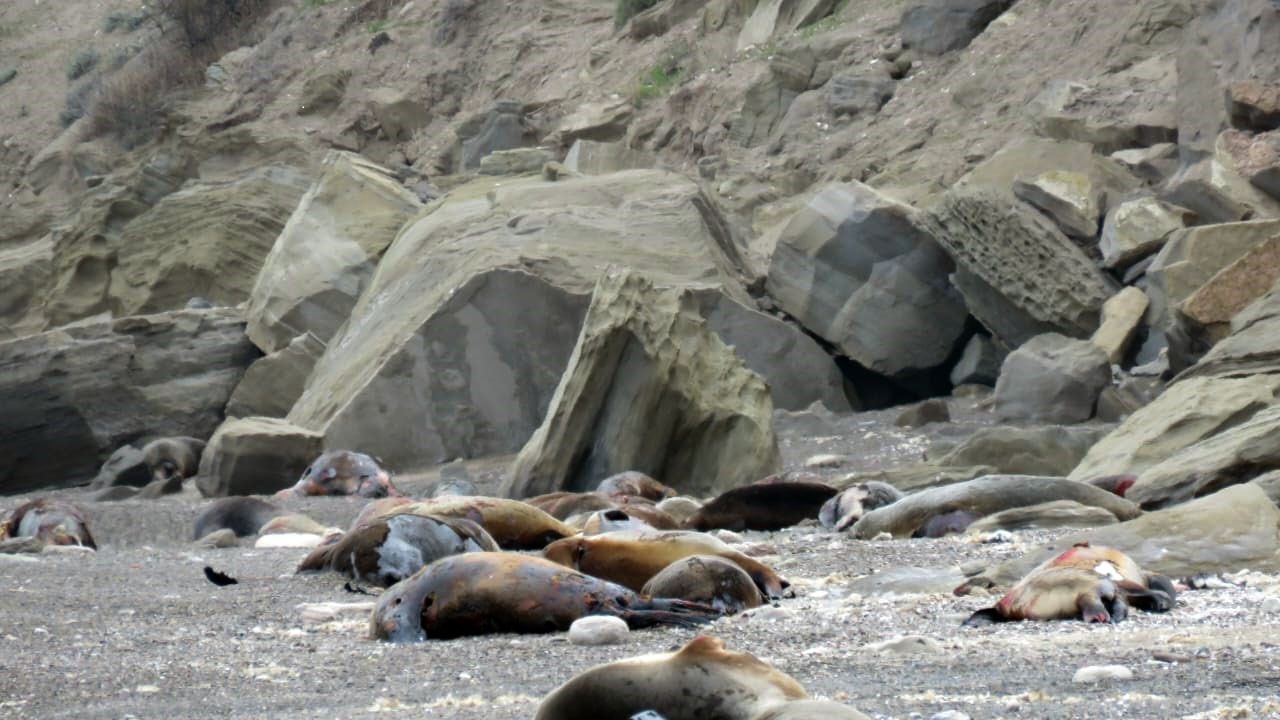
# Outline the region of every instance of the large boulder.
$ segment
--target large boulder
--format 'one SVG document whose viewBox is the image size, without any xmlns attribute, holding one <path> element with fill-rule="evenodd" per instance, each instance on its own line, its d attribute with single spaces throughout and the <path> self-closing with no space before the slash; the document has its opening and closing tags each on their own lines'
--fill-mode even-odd
<svg viewBox="0 0 1280 720">
<path fill-rule="evenodd" d="M 808 89 L 815 66 L 815 61 L 811 51 L 797 50 L 787 53 L 779 53 L 771 57 L 766 67 L 760 71 L 745 91 L 741 112 L 730 127 L 730 135 L 739 144 L 745 147 L 751 147 L 762 144 L 769 139 L 783 119 L 795 98 L 801 93 Z"/>
<path fill-rule="evenodd" d="M 1013 4 L 1013 0 L 927 0 L 909 6 L 901 17 L 899 31 L 904 47 L 935 55 L 963 48 L 984 31 L 987 26 Z"/>
<path fill-rule="evenodd" d="M 414 195 L 402 187 L 390 172 L 352 153 L 333 151 L 324 158 L 322 175 L 303 196 L 274 243 L 253 286 L 247 311 L 249 336 L 266 354 L 281 350 L 297 336 L 310 332 L 322 342 L 327 341 L 346 319 L 363 289 L 367 286 L 381 256 L 400 228 L 421 207 Z"/>
<path fill-rule="evenodd" d="M 1127 420 L 1092 447 L 1084 458 L 1071 472 L 1069 478 L 1085 481 L 1097 477 L 1121 474 L 1139 474 L 1183 450 L 1242 422 L 1275 403 L 1280 393 L 1280 375 L 1260 375 L 1246 378 L 1190 378 L 1174 383 L 1152 402 L 1129 416 Z"/>
<path fill-rule="evenodd" d="M 219 427 L 209 442 L 201 458 L 196 484 L 204 497 L 221 497 L 231 495 L 268 494 L 292 486 L 311 462 L 321 453 L 322 438 L 320 434 L 297 427 L 277 418 L 248 417 L 228 420 Z"/>
<path fill-rule="evenodd" d="M 1116 160 L 1097 154 L 1091 145 L 1084 142 L 1026 137 L 1017 137 L 1009 142 L 996 153 L 976 166 L 956 182 L 957 187 L 973 189 L 984 188 L 999 191 L 1011 191 L 1018 180 L 1027 180 L 1050 173 L 1064 172 L 1087 177 L 1090 188 L 1102 190 L 1101 209 L 1106 210 L 1118 204 L 1127 194 L 1141 186 L 1141 181 Z"/>
<path fill-rule="evenodd" d="M 837 4 L 837 0 L 762 0 L 754 5 L 738 36 L 736 46 L 738 51 L 742 51 L 751 46 L 765 45 L 774 37 L 793 31 L 817 21 L 830 13 Z"/>
<path fill-rule="evenodd" d="M 80 324 L 0 343 L 0 407 L 6 409 L 0 415 L 0 490 L 7 493 L 88 483 L 104 460 L 119 447 L 142 436 L 173 435 L 208 437 L 222 420 L 223 407 L 244 371 L 258 353 L 244 334 L 244 323 L 237 313 L 224 309 L 182 311 Z"/>
<path fill-rule="evenodd" d="M 1141 323 L 1149 304 L 1147 296 L 1137 287 L 1127 287 L 1104 302 L 1101 325 L 1091 338 L 1092 342 L 1104 351 L 1109 361 L 1114 364 L 1119 364 L 1126 355 L 1133 337 Z"/>
<path fill-rule="evenodd" d="M 1122 269 L 1161 249 L 1173 233 L 1186 227 L 1195 215 L 1188 210 L 1161 202 L 1153 197 L 1139 197 L 1121 203 L 1108 212 L 1104 220 L 1099 246 L 1105 268 Z"/>
<path fill-rule="evenodd" d="M 1185 502 L 1214 492 L 1226 486 L 1247 482 L 1255 477 L 1280 468 L 1280 406 L 1271 406 L 1256 413 L 1246 421 L 1216 434 L 1167 457 L 1141 473 L 1125 495 L 1146 509 L 1156 509 Z"/>
<path fill-rule="evenodd" d="M 684 494 L 711 495 L 757 480 L 779 469 L 780 457 L 771 422 L 772 405 L 766 383 L 753 372 L 706 326 L 689 291 L 661 288 L 631 272 L 614 272 L 602 278 L 596 288 L 572 356 L 542 424 L 520 453 L 502 490 L 506 496 L 523 497 L 558 491 L 587 491 L 612 474 L 632 469 L 647 473 Z"/>
<path fill-rule="evenodd" d="M 1229 334 L 1231 321 L 1239 312 L 1267 293 L 1280 277 L 1280 233 L 1256 245 L 1234 262 L 1217 273 L 1178 306 L 1179 317 L 1210 345 L 1219 341 Z"/>
<path fill-rule="evenodd" d="M 579 334 L 582 319 L 598 276 L 611 264 L 631 267 L 663 285 L 716 291 L 747 306 L 751 304 L 738 275 L 739 249 L 697 186 L 668 172 L 638 171 L 549 182 L 537 178 L 484 180 L 460 188 L 404 228 L 389 248 L 343 329 L 333 338 L 289 416 L 290 422 L 324 433 L 326 448 L 358 447 L 403 470 L 463 458 L 517 452 L 541 422 Z M 810 397 L 823 397 L 829 374 L 815 375 Z M 789 359 L 778 359 L 775 373 L 789 373 Z"/>
<path fill-rule="evenodd" d="M 493 152 L 521 147 L 533 143 L 535 138 L 525 122 L 521 103 L 511 100 L 498 100 L 490 111 L 469 118 L 455 131 L 459 140 L 456 148 L 453 166 L 460 171 L 478 168 L 482 159 Z"/>
<path fill-rule="evenodd" d="M 1276 283 L 1268 293 L 1235 315 L 1231 321 L 1231 334 L 1212 348 L 1196 364 L 1182 373 L 1181 378 L 1212 376 L 1223 377 L 1245 377 L 1267 373 L 1280 373 L 1280 282 Z"/>
<path fill-rule="evenodd" d="M 1029 325 L 1048 326 L 1065 335 L 1086 338 L 1098 328 L 1102 305 L 1113 292 L 1114 283 L 1099 270 L 1090 258 L 1044 216 L 1007 194 L 978 189 L 952 189 L 929 215 L 932 234 L 954 258 L 957 266 L 999 296 L 1003 302 L 990 302 L 990 293 L 974 292 L 959 284 L 971 313 L 1009 347 L 1017 347 L 1030 338 L 1023 336 Z M 1015 307 L 1024 322 L 1005 313 L 1009 306 Z"/>
<path fill-rule="evenodd" d="M 1107 431 L 1103 428 L 1076 428 L 1056 426 L 1028 428 L 997 426 L 983 429 L 963 441 L 937 460 L 939 464 L 947 466 L 989 466 L 997 473 L 1054 476 L 1064 476 L 1076 467 L 1089 450 Z"/>
<path fill-rule="evenodd" d="M 651 168 L 656 164 L 656 157 L 645 151 L 628 147 L 624 142 L 605 142 L 589 140 L 576 140 L 570 148 L 564 160 L 564 165 L 568 170 L 588 175 L 600 175 L 625 170 Z"/>
<path fill-rule="evenodd" d="M 1092 417 L 1098 396 L 1111 380 L 1110 364 L 1105 352 L 1095 344 L 1051 333 L 1035 337 L 1006 357 L 995 390 L 995 411 L 1001 418 L 1037 420 L 1058 423 L 1082 422 Z"/>
<path fill-rule="evenodd" d="M 1157 255 L 1146 271 L 1147 291 L 1151 304 L 1148 319 L 1152 327 L 1167 328 L 1174 324 L 1174 308 L 1194 293 L 1217 273 L 1248 253 L 1251 249 L 1270 238 L 1280 234 L 1280 220 L 1257 220 L 1251 221 L 1200 226 L 1175 232 Z"/>
<path fill-rule="evenodd" d="M 886 197 L 866 185 L 857 183 L 827 187 L 812 198 L 790 221 L 780 235 L 771 262 L 766 287 L 781 307 L 807 328 L 867 368 L 892 377 L 941 365 L 951 354 L 962 333 L 967 312 L 960 298 L 946 280 L 954 265 L 921 224 L 916 210 Z"/>
<path fill-rule="evenodd" d="M 305 389 L 306 381 L 325 349 L 324 343 L 311 333 L 304 333 L 282 348 L 256 360 L 249 366 L 234 390 L 226 406 L 227 417 L 243 417 L 258 416 L 284 418 Z"/>
<path fill-rule="evenodd" d="M 1274 130 L 1269 132 L 1254 134 L 1241 131 L 1225 131 L 1223 139 L 1223 148 L 1229 157 L 1232 169 L 1241 177 L 1247 180 L 1250 184 L 1273 198 L 1280 200 L 1280 130 Z"/>
<path fill-rule="evenodd" d="M 41 331 L 45 323 L 41 299 L 51 274 L 53 259 L 53 241 L 47 236 L 39 240 L 0 249 L 0 341 Z"/>
<path fill-rule="evenodd" d="M 1029 105 L 1037 133 L 1047 137 L 1087 142 L 1101 154 L 1173 142 L 1177 139 L 1177 120 L 1174 99 L 1177 76 L 1175 64 L 1167 55 L 1158 55 L 1121 70 L 1084 82 L 1057 79 L 1049 80 Z"/>
<path fill-rule="evenodd" d="M 1224 131 L 1215 144 L 1211 155 L 1181 168 L 1165 185 L 1162 192 L 1162 198 L 1196 212 L 1200 222 L 1221 223 L 1260 218 L 1280 218 L 1280 201 L 1254 185 L 1238 171 L 1236 135 Z"/>
</svg>

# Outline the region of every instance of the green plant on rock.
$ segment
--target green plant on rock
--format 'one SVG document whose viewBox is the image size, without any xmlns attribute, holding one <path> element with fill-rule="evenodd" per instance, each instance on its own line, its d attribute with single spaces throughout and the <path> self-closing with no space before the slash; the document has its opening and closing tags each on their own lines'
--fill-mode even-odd
<svg viewBox="0 0 1280 720">
<path fill-rule="evenodd" d="M 66 74 L 68 80 L 73 81 L 85 75 L 93 69 L 97 64 L 100 58 L 99 54 L 94 48 L 85 48 L 77 53 L 68 67 Z"/>
<path fill-rule="evenodd" d="M 666 94 L 677 82 L 681 72 L 680 68 L 657 63 L 643 73 L 632 93 L 633 102 L 638 106 L 649 100 Z"/>
<path fill-rule="evenodd" d="M 656 5 L 658 0 L 617 0 L 615 12 L 615 26 L 620 28 L 635 15 Z"/>
<path fill-rule="evenodd" d="M 368 22 L 366 26 L 367 31 L 371 34 L 376 34 L 385 30 L 388 26 L 388 21 L 384 19 L 376 19 Z"/>
</svg>

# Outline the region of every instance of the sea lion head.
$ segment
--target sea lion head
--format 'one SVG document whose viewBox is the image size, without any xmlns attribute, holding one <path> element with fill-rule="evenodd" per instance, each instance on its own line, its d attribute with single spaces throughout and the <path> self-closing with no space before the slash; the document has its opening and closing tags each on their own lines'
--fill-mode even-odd
<svg viewBox="0 0 1280 720">
<path fill-rule="evenodd" d="M 429 591 L 428 584 L 420 580 L 421 571 L 395 584 L 381 594 L 370 617 L 370 638 L 396 642 L 418 642 L 426 639 L 426 633 L 422 626 L 422 615 Z"/>
</svg>

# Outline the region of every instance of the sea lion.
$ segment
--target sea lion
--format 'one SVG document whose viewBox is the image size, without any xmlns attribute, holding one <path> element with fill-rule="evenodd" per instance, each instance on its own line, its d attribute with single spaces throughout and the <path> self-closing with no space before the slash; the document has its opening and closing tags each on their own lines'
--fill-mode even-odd
<svg viewBox="0 0 1280 720">
<path fill-rule="evenodd" d="M 1089 570 L 1071 566 L 1042 567 L 1030 573 L 1004 595 L 994 606 L 976 611 L 964 621 L 963 626 L 976 626 L 1008 621 L 1029 620 L 1081 619 L 1087 622 L 1103 622 L 1118 623 L 1127 617 L 1127 606 L 1123 595 L 1118 589 L 1115 581 Z"/>
<path fill-rule="evenodd" d="M 758 483 L 728 490 L 704 505 L 685 523 L 685 528 L 697 530 L 724 529 L 737 531 L 746 530 L 776 530 L 795 525 L 805 520 L 817 518 L 823 505 L 838 493 L 837 489 L 824 483 L 800 482 L 780 482 L 776 483 Z"/>
<path fill-rule="evenodd" d="M 1090 571 L 1114 581 L 1129 605 L 1150 612 L 1167 612 L 1175 606 L 1177 594 L 1172 580 L 1164 576 L 1144 571 L 1132 558 L 1117 549 L 1104 546 L 1094 546 L 1086 541 L 1076 544 L 1038 566 L 1032 572 L 1053 567 L 1073 567 Z"/>
<path fill-rule="evenodd" d="M 641 656 L 597 666 L 577 675 L 546 696 L 538 707 L 534 720 L 622 720 L 647 711 L 655 712 L 667 720 L 750 720 L 769 708 L 808 697 L 797 681 L 749 653 L 728 651 L 720 640 L 700 634 L 676 652 Z"/>
<path fill-rule="evenodd" d="M 678 523 L 682 525 L 700 509 L 702 502 L 687 496 L 675 496 L 655 503 L 655 508 L 665 513 Z"/>
<path fill-rule="evenodd" d="M 435 498 L 406 505 L 391 510 L 389 514 L 412 513 L 466 518 L 480 524 L 504 550 L 540 550 L 550 542 L 576 534 L 577 530 L 524 502 L 502 498 L 479 496 Z"/>
<path fill-rule="evenodd" d="M 600 481 L 597 487 L 597 492 L 613 496 L 633 496 L 642 497 L 657 502 L 677 494 L 674 490 L 655 479 L 641 472 L 635 471 L 625 471 L 608 477 Z"/>
<path fill-rule="evenodd" d="M 848 529 L 866 513 L 897 501 L 906 496 L 901 491 L 885 482 L 877 481 L 866 481 L 845 489 L 825 503 L 819 510 L 818 518 L 821 526 L 841 532 Z"/>
<path fill-rule="evenodd" d="M 544 549 L 543 556 L 555 562 L 622 585 L 638 591 L 652 578 L 673 562 L 692 555 L 707 554 L 730 560 L 747 572 L 765 597 L 771 600 L 781 598 L 789 584 L 766 565 L 733 549 L 715 537 L 695 531 L 630 532 L 619 531 L 591 536 L 576 536 L 553 542 Z"/>
<path fill-rule="evenodd" d="M 411 504 L 413 500 L 400 496 L 374 499 L 365 504 L 349 525 L 349 530 L 353 530 L 371 521 L 389 514 L 397 508 Z"/>
<path fill-rule="evenodd" d="M 160 438 L 147 443 L 142 449 L 143 458 L 150 472 L 152 481 L 170 481 L 192 477 L 197 473 L 200 459 L 205 447 L 205 441 L 190 437 L 180 436 Z"/>
<path fill-rule="evenodd" d="M 208 504 L 196 517 L 194 523 L 193 539 L 197 540 L 219 529 L 229 528 L 239 537 L 258 534 L 264 524 L 276 517 L 285 514 L 278 506 L 259 498 L 247 496 L 235 496 L 218 499 Z"/>
<path fill-rule="evenodd" d="M 663 598 L 678 598 L 710 606 L 727 614 L 735 614 L 745 609 L 758 607 L 764 603 L 764 598 L 749 575 L 735 563 L 715 555 L 693 555 L 673 562 L 648 581 L 641 590 L 642 595 Z"/>
<path fill-rule="evenodd" d="M 380 596 L 370 618 L 370 637 L 396 642 L 451 638 L 496 633 L 543 633 L 567 630 L 573 621 L 588 615 L 610 615 L 623 619 L 632 629 L 660 624 L 695 625 L 720 616 L 714 609 L 683 601 L 646 598 L 616 584 L 571 570 L 542 558 L 506 552 L 473 552 L 441 558 L 388 589 Z"/>
<path fill-rule="evenodd" d="M 387 587 L 411 575 L 424 566 L 440 558 L 460 553 L 499 550 L 497 543 L 476 523 L 462 518 L 401 514 L 373 520 L 347 533 L 334 544 L 318 547 L 299 564 L 295 572 L 333 570 L 361 582 Z"/>
<path fill-rule="evenodd" d="M 870 716 L 862 713 L 851 707 L 827 700 L 795 700 L 771 707 L 757 715 L 751 720 L 871 720 Z"/>
<path fill-rule="evenodd" d="M 306 468 L 298 482 L 292 487 L 278 492 L 277 496 L 357 495 L 368 498 L 403 495 L 392 483 L 389 475 L 375 458 L 363 453 L 344 450 L 333 450 L 322 454 Z"/>
<path fill-rule="evenodd" d="M 617 508 L 617 503 L 606 494 L 598 492 L 574 492 L 560 491 L 527 498 L 522 501 L 545 512 L 558 520 L 567 520 L 570 516 Z"/>
<path fill-rule="evenodd" d="M 951 534 L 963 533 L 972 523 L 984 516 L 966 509 L 944 509 L 929 518 L 918 528 L 912 533 L 911 538 L 941 538 Z"/>
<path fill-rule="evenodd" d="M 96 544 L 88 528 L 88 517 L 82 509 L 68 502 L 54 499 L 36 498 L 17 507 L 0 520 L 0 539 L 31 537 L 52 545 L 80 546 L 97 550 Z"/>
<path fill-rule="evenodd" d="M 656 503 L 648 499 L 632 496 L 619 496 L 614 498 L 617 502 L 617 509 L 622 510 L 630 516 L 660 530 L 676 530 L 682 528 L 682 524 L 665 511 L 658 508 Z"/>
</svg>

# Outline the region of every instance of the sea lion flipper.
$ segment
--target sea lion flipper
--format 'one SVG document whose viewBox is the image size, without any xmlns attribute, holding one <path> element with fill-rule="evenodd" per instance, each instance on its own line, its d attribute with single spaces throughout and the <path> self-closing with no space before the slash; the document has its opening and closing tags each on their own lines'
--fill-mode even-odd
<svg viewBox="0 0 1280 720">
<path fill-rule="evenodd" d="M 994 607 L 984 608 L 974 612 L 962 623 L 962 627 L 977 627 L 1009 621 L 1009 619 L 1000 613 L 998 608 Z"/>
<path fill-rule="evenodd" d="M 1092 591 L 1079 594 L 1077 600 L 1077 606 L 1080 612 L 1081 619 L 1088 623 L 1108 623 L 1113 622 L 1113 617 L 1096 591 Z"/>
<path fill-rule="evenodd" d="M 663 624 L 676 625 L 686 627 L 696 627 L 710 622 L 722 616 L 722 613 L 709 606 L 677 599 L 657 599 L 649 598 L 637 603 L 620 615 L 631 628 L 640 628 Z"/>
</svg>

